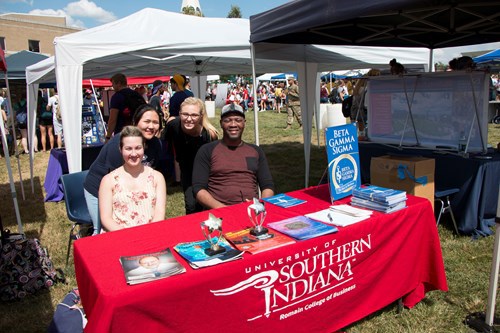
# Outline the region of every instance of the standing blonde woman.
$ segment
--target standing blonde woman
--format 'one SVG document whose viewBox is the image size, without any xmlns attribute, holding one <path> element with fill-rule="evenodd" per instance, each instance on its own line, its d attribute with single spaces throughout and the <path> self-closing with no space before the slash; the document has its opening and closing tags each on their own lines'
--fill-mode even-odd
<svg viewBox="0 0 500 333">
<path fill-rule="evenodd" d="M 186 214 L 197 212 L 203 209 L 196 201 L 192 189 L 192 176 L 194 160 L 196 154 L 201 146 L 218 138 L 218 132 L 215 127 L 211 124 L 207 116 L 205 106 L 202 100 L 198 98 L 190 97 L 183 101 L 180 107 L 179 117 L 172 119 L 167 123 L 164 134 L 164 138 L 174 147 L 176 154 L 176 159 L 180 166 L 181 176 L 181 184 L 183 188 L 185 202 Z"/>
<path fill-rule="evenodd" d="M 99 212 L 103 229 L 107 232 L 163 220 L 165 219 L 166 187 L 164 178 L 161 173 L 142 163 L 144 156 L 146 141 L 140 129 L 134 126 L 127 126 L 120 132 L 120 152 L 124 161 L 122 166 L 112 171 L 102 179 L 99 189 Z"/>
<path fill-rule="evenodd" d="M 354 88 L 353 95 L 353 100 L 351 110 L 351 122 L 358 121 L 358 130 L 361 134 L 362 138 L 364 136 L 366 124 L 367 124 L 367 105 L 368 105 L 366 97 L 368 77 L 373 76 L 380 76 L 380 70 L 376 69 L 372 69 L 367 72 L 365 77 L 358 79 Z"/>
</svg>

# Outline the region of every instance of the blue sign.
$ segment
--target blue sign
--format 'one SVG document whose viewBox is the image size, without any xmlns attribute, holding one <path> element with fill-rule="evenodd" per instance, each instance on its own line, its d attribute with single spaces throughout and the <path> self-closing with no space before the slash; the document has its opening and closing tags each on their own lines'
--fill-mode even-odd
<svg viewBox="0 0 500 333">
<path fill-rule="evenodd" d="M 332 201 L 340 199 L 351 195 L 354 188 L 360 187 L 361 178 L 360 171 L 359 153 L 356 123 L 326 128 L 326 145 L 328 160 L 328 165 L 330 192 Z"/>
</svg>

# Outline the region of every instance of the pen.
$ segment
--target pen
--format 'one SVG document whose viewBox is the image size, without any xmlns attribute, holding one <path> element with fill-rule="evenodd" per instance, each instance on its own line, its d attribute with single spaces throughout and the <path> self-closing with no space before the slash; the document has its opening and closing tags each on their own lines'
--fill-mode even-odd
<svg viewBox="0 0 500 333">
<path fill-rule="evenodd" d="M 330 222 L 333 223 L 333 219 L 331 215 L 330 214 L 329 212 L 327 215 L 327 216 Z"/>
</svg>

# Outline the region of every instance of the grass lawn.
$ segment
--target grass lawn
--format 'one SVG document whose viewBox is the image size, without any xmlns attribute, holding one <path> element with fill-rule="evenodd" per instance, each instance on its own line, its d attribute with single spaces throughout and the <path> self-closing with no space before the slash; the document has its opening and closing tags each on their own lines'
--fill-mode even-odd
<svg viewBox="0 0 500 333">
<path fill-rule="evenodd" d="M 348 332 L 394 333 L 399 332 L 470 332 L 469 328 L 463 324 L 466 315 L 473 312 L 485 311 L 494 236 L 473 241 L 468 237 L 455 237 L 446 221 L 438 227 L 449 288 L 448 292 L 435 291 L 428 293 L 426 298 L 412 309 L 397 313 L 396 305 L 391 305 L 346 328 Z M 27 237 L 38 237 L 48 249 L 56 268 L 64 268 L 70 224 L 66 216 L 64 202 L 56 203 L 43 203 L 44 194 L 43 185 L 49 156 L 48 152 L 35 154 L 34 173 L 34 192 L 31 187 L 28 155 L 21 155 L 19 159 L 24 187 L 25 199 L 22 197 L 16 158 L 11 159 L 13 168 L 21 217 Z M 292 130 L 283 130 L 286 124 L 286 114 L 268 111 L 259 113 L 260 143 L 267 155 L 278 193 L 303 188 L 305 171 L 302 133 L 295 122 Z M 0 332 L 45 332 L 57 305 L 68 291 L 77 285 L 71 264 L 67 273 L 67 283 L 54 286 L 50 290 L 14 303 L 0 304 Z M 0 161 L 0 170 L 4 170 L 0 175 L 0 212 L 5 227 L 16 230 L 16 222 L 7 172 L 4 157 Z M 326 167 L 326 157 L 323 138 L 318 146 L 314 129 L 312 137 L 310 178 L 309 185 L 316 185 L 321 178 Z M 183 196 L 180 187 L 168 188 L 167 207 L 167 218 L 183 215 L 184 211 Z M 495 148 L 500 140 L 500 125 L 489 124 L 489 135 L 488 142 Z M 249 142 L 254 142 L 254 114 L 248 114 L 244 139 Z M 218 126 L 218 118 L 211 121 Z"/>
</svg>

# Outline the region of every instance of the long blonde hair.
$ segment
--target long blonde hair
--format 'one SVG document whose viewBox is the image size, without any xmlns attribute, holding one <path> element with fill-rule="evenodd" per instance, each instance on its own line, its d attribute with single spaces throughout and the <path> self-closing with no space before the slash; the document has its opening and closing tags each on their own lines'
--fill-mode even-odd
<svg viewBox="0 0 500 333">
<path fill-rule="evenodd" d="M 361 88 L 364 88 L 367 84 L 368 82 L 367 77 L 372 76 L 378 76 L 381 74 L 380 70 L 376 69 L 370 69 L 365 76 L 357 80 L 353 93 L 355 96 L 360 94 Z"/>
<path fill-rule="evenodd" d="M 185 105 L 193 105 L 197 106 L 200 110 L 201 118 L 201 124 L 204 129 L 209 133 L 211 137 L 216 136 L 218 139 L 219 135 L 219 132 L 210 122 L 207 115 L 204 102 L 200 99 L 195 97 L 187 97 L 183 102 L 180 107 L 181 111 Z"/>
</svg>

